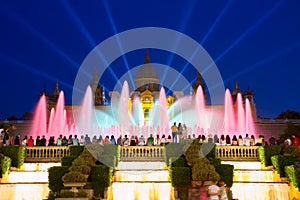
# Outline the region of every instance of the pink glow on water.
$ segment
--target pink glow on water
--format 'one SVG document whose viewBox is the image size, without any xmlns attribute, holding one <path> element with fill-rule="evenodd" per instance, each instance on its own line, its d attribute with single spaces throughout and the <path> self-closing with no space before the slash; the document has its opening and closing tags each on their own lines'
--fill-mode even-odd
<svg viewBox="0 0 300 200">
<path fill-rule="evenodd" d="M 45 95 L 42 95 L 40 98 L 38 103 L 35 109 L 34 113 L 33 125 L 32 123 L 30 134 L 34 138 L 41 135 L 46 135 L 47 131 L 47 112 L 46 99 Z"/>
<path fill-rule="evenodd" d="M 142 106 L 140 102 L 140 100 L 138 96 L 137 96 L 133 98 L 132 108 L 132 112 L 135 123 L 135 125 L 143 125 L 144 123 L 144 115 Z"/>
<path fill-rule="evenodd" d="M 59 137 L 60 134 L 64 134 L 64 130 L 65 126 L 64 121 L 64 112 L 65 102 L 64 95 L 63 91 L 61 91 L 58 98 L 55 110 L 54 117 L 52 123 L 52 127 L 51 132 L 48 132 L 48 136 L 54 136 L 55 138 Z"/>
<path fill-rule="evenodd" d="M 127 81 L 124 81 L 123 85 L 119 102 L 118 108 L 118 112 L 116 117 L 121 128 L 126 132 L 130 129 L 128 129 L 132 124 L 132 119 L 131 115 L 129 111 L 129 87 Z"/>
<path fill-rule="evenodd" d="M 224 118 L 224 129 L 226 133 L 229 133 L 234 131 L 235 129 L 235 119 L 233 105 L 232 96 L 229 90 L 230 89 L 226 89 L 225 96 L 225 100 L 224 105 L 225 109 Z"/>
<path fill-rule="evenodd" d="M 195 99 L 195 103 L 196 117 L 198 120 L 198 124 L 197 122 L 198 127 L 202 128 L 205 127 L 205 100 L 203 90 L 201 85 L 199 85 L 199 87 L 197 89 Z"/>
<path fill-rule="evenodd" d="M 255 134 L 255 129 L 253 117 L 252 112 L 251 106 L 249 100 L 250 99 L 246 99 L 246 132 L 250 134 L 248 135 Z"/>
<path fill-rule="evenodd" d="M 237 117 L 238 131 L 240 134 L 244 134 L 245 132 L 245 113 L 243 105 L 243 101 L 241 93 L 238 93 L 236 102 L 237 110 Z"/>
<path fill-rule="evenodd" d="M 158 116 L 159 120 L 160 120 L 158 124 L 160 127 L 160 132 L 166 134 L 165 131 L 165 129 L 169 129 L 169 120 L 167 112 L 168 111 L 167 107 L 167 103 L 166 98 L 165 89 L 162 87 L 160 91 L 158 102 L 159 102 L 159 109 Z"/>
<path fill-rule="evenodd" d="M 90 86 L 88 86 L 85 93 L 82 104 L 79 114 L 78 118 L 79 120 L 77 125 L 80 133 L 84 134 L 91 134 L 92 132 L 92 114 L 94 102 L 93 99 L 92 90 Z"/>
<path fill-rule="evenodd" d="M 55 112 L 54 108 L 51 108 L 50 116 L 49 120 L 48 131 L 48 135 L 51 135 L 49 134 L 54 132 L 53 120 L 54 121 Z"/>
</svg>

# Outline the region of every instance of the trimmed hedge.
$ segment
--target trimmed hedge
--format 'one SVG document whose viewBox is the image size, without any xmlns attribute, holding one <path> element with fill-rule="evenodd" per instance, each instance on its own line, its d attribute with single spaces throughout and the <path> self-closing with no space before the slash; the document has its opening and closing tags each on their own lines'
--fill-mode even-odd
<svg viewBox="0 0 300 200">
<path fill-rule="evenodd" d="M 65 167 L 55 166 L 48 169 L 48 185 L 49 189 L 55 193 L 60 191 L 60 190 L 64 188 L 62 178 L 63 175 L 68 172 L 68 167 Z"/>
<path fill-rule="evenodd" d="M 294 187 L 299 188 L 300 186 L 300 164 L 295 164 L 297 165 L 285 166 L 285 171 L 286 175 L 289 180 L 294 186 Z"/>
<path fill-rule="evenodd" d="M 172 167 L 169 172 L 172 186 L 175 187 L 179 187 L 190 186 L 191 184 L 191 169 L 188 167 Z"/>
<path fill-rule="evenodd" d="M 115 168 L 117 165 L 116 156 L 112 155 L 101 155 L 98 159 L 100 163 L 109 167 Z"/>
<path fill-rule="evenodd" d="M 215 167 L 216 172 L 220 175 L 220 180 L 222 180 L 226 183 L 228 187 L 232 187 L 233 183 L 234 170 L 234 166 L 232 165 L 224 164 L 222 164 L 217 167 Z"/>
<path fill-rule="evenodd" d="M 10 157 L 12 161 L 11 164 L 12 167 L 20 168 L 23 164 L 25 160 L 25 156 L 26 148 L 25 146 L 3 146 L 3 148 L 2 148 L 4 156 L 6 156 Z"/>
<path fill-rule="evenodd" d="M 91 175 L 92 187 L 94 190 L 94 195 L 104 197 L 104 194 L 105 188 L 110 186 L 112 180 L 113 174 L 113 168 L 108 167 L 104 165 L 97 165 L 93 167 L 92 166 Z"/>
<path fill-rule="evenodd" d="M 173 158 L 178 158 L 182 156 L 184 152 L 184 148 L 185 144 L 183 143 L 170 143 L 166 145 L 165 146 L 164 156 L 166 164 L 167 165 L 169 165 L 169 159 L 171 158 L 175 159 Z"/>
<path fill-rule="evenodd" d="M 11 159 L 9 157 L 5 156 L 2 156 L 1 154 L 0 159 L 0 178 L 2 178 L 2 175 L 6 173 L 9 169 L 11 165 Z"/>
<path fill-rule="evenodd" d="M 171 168 L 176 167 L 186 167 L 186 162 L 184 158 L 182 157 L 178 158 L 170 158 L 169 161 L 169 165 Z"/>
<path fill-rule="evenodd" d="M 73 161 L 76 157 L 74 156 L 64 156 L 66 157 L 62 157 L 61 160 L 61 166 L 71 166 Z"/>
<path fill-rule="evenodd" d="M 271 157 L 271 161 L 273 165 L 274 166 L 277 173 L 280 174 L 280 177 L 284 177 L 286 176 L 285 171 L 285 166 L 289 166 L 294 164 L 295 160 L 295 156 L 289 155 L 276 155 Z"/>
<path fill-rule="evenodd" d="M 121 147 L 119 145 L 111 144 L 108 144 L 104 145 L 104 150 L 102 154 L 102 156 L 107 155 L 115 156 L 116 162 L 115 166 L 117 166 L 119 161 L 120 161 L 120 157 Z"/>
<path fill-rule="evenodd" d="M 69 150 L 70 156 L 72 156 L 76 158 L 77 157 L 83 152 L 84 148 L 84 146 L 69 146 Z"/>
<path fill-rule="evenodd" d="M 271 157 L 275 155 L 280 155 L 281 149 L 282 149 L 282 145 L 272 145 L 270 146 L 262 146 L 258 148 L 258 153 L 259 159 L 264 166 L 272 166 Z"/>
<path fill-rule="evenodd" d="M 202 143 L 201 148 L 202 152 L 208 159 L 211 158 L 216 158 L 216 144 L 212 143 Z"/>
<path fill-rule="evenodd" d="M 208 158 L 210 162 L 210 164 L 212 164 L 216 169 L 220 164 L 221 166 L 221 159 L 219 158 Z"/>
</svg>

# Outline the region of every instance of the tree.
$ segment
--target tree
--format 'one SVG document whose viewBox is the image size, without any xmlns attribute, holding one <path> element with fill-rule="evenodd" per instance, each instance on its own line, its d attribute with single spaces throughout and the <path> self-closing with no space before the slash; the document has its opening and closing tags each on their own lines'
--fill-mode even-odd
<svg viewBox="0 0 300 200">
<path fill-rule="evenodd" d="M 286 129 L 284 130 L 284 134 L 281 135 L 281 137 L 285 138 L 283 139 L 290 138 L 291 138 L 292 135 L 294 135 L 299 138 L 300 138 L 300 124 L 298 125 L 295 124 L 291 122 L 287 122 L 286 125 Z"/>
<path fill-rule="evenodd" d="M 33 114 L 29 112 L 25 112 L 22 116 L 21 118 L 24 120 L 32 120 L 33 118 Z"/>
<path fill-rule="evenodd" d="M 277 119 L 300 119 L 300 113 L 298 112 L 287 109 L 285 112 L 280 113 L 277 117 Z"/>
<path fill-rule="evenodd" d="M 19 118 L 13 115 L 13 116 L 8 117 L 7 120 L 12 121 L 13 121 L 19 120 Z"/>
</svg>

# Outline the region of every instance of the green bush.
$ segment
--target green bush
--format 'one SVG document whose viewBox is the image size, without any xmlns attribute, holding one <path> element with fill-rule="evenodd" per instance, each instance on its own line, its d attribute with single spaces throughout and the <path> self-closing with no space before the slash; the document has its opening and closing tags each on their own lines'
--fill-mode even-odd
<svg viewBox="0 0 300 200">
<path fill-rule="evenodd" d="M 104 197 L 104 192 L 105 188 L 110 186 L 111 184 L 112 179 L 113 175 L 113 168 L 108 167 L 104 165 L 97 165 L 93 167 L 92 168 L 91 175 L 92 187 L 94 190 L 94 195 Z"/>
<path fill-rule="evenodd" d="M 65 198 L 70 198 L 75 197 L 75 193 L 71 191 L 62 191 L 64 192 L 60 192 L 60 197 Z"/>
<path fill-rule="evenodd" d="M 270 146 L 262 146 L 258 148 L 258 153 L 259 159 L 264 166 L 272 166 L 271 157 L 275 155 L 280 155 L 281 149 L 282 149 L 282 145 L 272 145 Z"/>
<path fill-rule="evenodd" d="M 62 157 L 61 160 L 61 165 L 64 166 L 71 166 L 73 161 L 75 158 L 74 156 L 64 156 L 66 157 Z"/>
<path fill-rule="evenodd" d="M 60 167 L 56 166 L 48 169 L 48 185 L 49 189 L 55 193 L 60 191 L 63 187 L 64 188 L 62 180 L 62 178 L 68 171 L 68 167 Z"/>
<path fill-rule="evenodd" d="M 2 150 L 4 155 L 10 157 L 12 161 L 11 164 L 12 167 L 20 168 L 23 164 L 25 160 L 25 156 L 26 148 L 25 146 L 3 146 Z"/>
<path fill-rule="evenodd" d="M 295 164 L 297 165 L 285 166 L 285 171 L 286 175 L 289 180 L 294 186 L 294 187 L 299 188 L 300 188 L 300 164 Z"/>
<path fill-rule="evenodd" d="M 294 155 L 296 160 L 295 161 L 295 162 L 300 163 L 300 147 L 298 146 L 283 146 L 283 148 L 281 150 L 281 154 L 285 155 L 289 154 L 287 155 Z"/>
<path fill-rule="evenodd" d="M 80 173 L 82 172 L 74 171 L 70 171 L 63 175 L 62 179 L 63 183 L 76 182 L 86 182 L 87 180 L 87 179 L 84 174 Z"/>
<path fill-rule="evenodd" d="M 178 187 L 189 186 L 191 183 L 191 171 L 189 167 L 174 167 L 170 168 L 170 175 L 171 183 L 173 187 Z"/>
<path fill-rule="evenodd" d="M 208 158 L 216 158 L 216 145 L 213 143 L 202 143 L 201 148 L 201 150 L 203 154 L 204 155 Z"/>
<path fill-rule="evenodd" d="M 216 172 L 220 175 L 220 180 L 222 180 L 226 183 L 228 187 L 232 187 L 233 183 L 234 170 L 234 166 L 232 165 L 225 164 L 222 164 L 218 165 L 218 167 L 215 167 Z"/>
<path fill-rule="evenodd" d="M 182 157 L 178 158 L 170 158 L 169 160 L 169 164 L 171 168 L 174 167 L 186 167 L 186 162 L 184 158 Z"/>
<path fill-rule="evenodd" d="M 69 171 L 73 171 L 83 173 L 81 174 L 89 175 L 91 170 L 91 167 L 86 165 L 82 165 L 80 166 L 71 166 L 69 167 Z"/>
<path fill-rule="evenodd" d="M 221 166 L 221 159 L 219 158 L 210 158 L 212 157 L 208 158 L 210 162 L 210 164 L 212 164 L 216 169 L 220 164 Z"/>
<path fill-rule="evenodd" d="M 106 144 L 105 146 L 104 144 L 104 150 L 101 156 L 106 155 L 108 155 L 115 156 L 116 162 L 115 166 L 117 166 L 119 161 L 120 161 L 120 153 L 121 149 L 119 145 L 110 144 Z"/>
<path fill-rule="evenodd" d="M 5 156 L 0 156 L 0 178 L 2 178 L 2 175 L 6 173 L 9 169 L 11 165 L 11 159 L 9 157 Z"/>
<path fill-rule="evenodd" d="M 100 163 L 109 167 L 115 168 L 117 165 L 116 156 L 112 155 L 101 155 L 98 160 L 99 160 Z"/>
<path fill-rule="evenodd" d="M 273 165 L 274 166 L 277 173 L 280 174 L 280 177 L 285 177 L 285 166 L 289 166 L 294 164 L 295 160 L 295 156 L 289 155 L 276 155 L 271 157 L 271 161 Z"/>
<path fill-rule="evenodd" d="M 70 156 L 72 156 L 76 158 L 77 157 L 83 152 L 84 148 L 84 146 L 70 146 L 69 149 Z"/>
<path fill-rule="evenodd" d="M 184 146 L 187 144 L 181 143 L 170 143 L 167 145 L 165 145 L 164 154 L 165 161 L 168 166 L 169 164 L 169 160 L 171 157 L 174 158 L 178 158 L 182 156 L 184 152 Z"/>
</svg>

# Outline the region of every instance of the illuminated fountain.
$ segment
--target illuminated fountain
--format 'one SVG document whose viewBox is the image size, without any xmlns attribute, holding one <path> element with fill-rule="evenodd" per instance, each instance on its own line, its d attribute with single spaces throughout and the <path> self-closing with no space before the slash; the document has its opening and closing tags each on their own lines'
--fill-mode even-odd
<svg viewBox="0 0 300 200">
<path fill-rule="evenodd" d="M 233 196 L 233 198 L 247 200 L 273 200 L 277 199 L 284 200 L 289 200 L 289 196 L 290 190 L 289 186 L 286 182 L 282 182 L 276 181 L 274 174 L 272 170 L 261 170 L 261 163 L 252 161 L 251 162 L 241 161 L 222 161 L 222 164 L 229 164 L 234 166 L 234 170 L 233 185 L 231 188 Z"/>
<path fill-rule="evenodd" d="M 56 107 L 52 108 L 49 115 L 46 106 L 46 97 L 42 95 L 36 107 L 34 120 L 30 134 L 35 137 L 38 135 L 44 135 L 48 138 L 53 135 L 56 139 L 61 134 L 67 136 L 71 134 L 87 134 L 91 137 L 100 133 L 104 136 L 109 135 L 115 135 L 117 138 L 120 134 L 135 135 L 143 134 L 146 138 L 150 134 L 157 135 L 170 135 L 170 126 L 175 122 L 181 122 L 187 125 L 189 135 L 195 134 L 196 136 L 201 135 L 215 134 L 219 135 L 224 134 L 231 136 L 238 134 L 244 135 L 247 133 L 255 135 L 255 131 L 252 113 L 251 105 L 248 99 L 244 101 L 240 93 L 237 94 L 236 104 L 234 104 L 229 90 L 227 89 L 224 96 L 224 106 L 207 106 L 205 100 L 204 94 L 201 86 L 199 86 L 194 97 L 185 96 L 177 100 L 169 107 L 167 107 L 166 95 L 163 86 L 159 93 L 159 98 L 156 99 L 152 108 L 149 113 L 149 120 L 145 121 L 142 106 L 139 97 L 133 97 L 131 104 L 130 92 L 127 81 L 124 81 L 121 93 L 121 95 L 113 95 L 111 99 L 111 105 L 101 110 L 93 108 L 93 96 L 91 88 L 87 87 L 81 106 L 70 112 L 65 110 L 64 92 L 60 92 Z M 46 116 L 50 116 L 48 121 Z"/>
<path fill-rule="evenodd" d="M 165 162 L 120 162 L 117 170 L 115 174 L 115 179 L 111 186 L 108 190 L 108 194 L 107 199 L 110 200 L 123 200 L 121 199 L 136 200 L 140 199 L 147 200 L 159 199 L 162 200 L 174 200 L 174 194 L 173 189 L 169 180 L 168 170 L 164 169 Z"/>
</svg>

